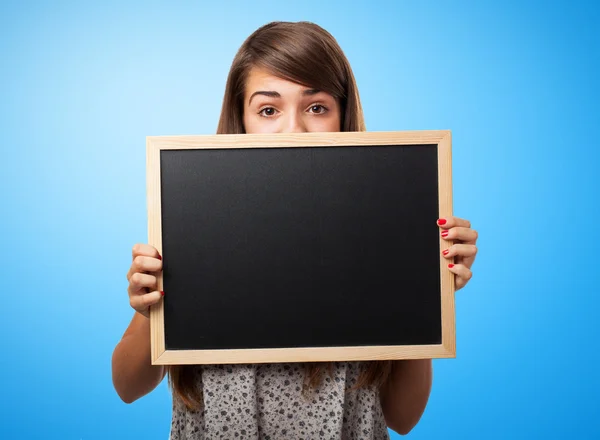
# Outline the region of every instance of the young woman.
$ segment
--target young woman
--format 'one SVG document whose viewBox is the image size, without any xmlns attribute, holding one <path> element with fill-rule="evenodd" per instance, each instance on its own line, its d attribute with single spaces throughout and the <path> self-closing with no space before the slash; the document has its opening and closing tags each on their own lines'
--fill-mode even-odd
<svg viewBox="0 0 600 440">
<path fill-rule="evenodd" d="M 130 403 L 152 391 L 168 373 L 173 395 L 173 411 L 171 439 L 240 438 L 278 439 L 282 438 L 389 439 L 387 427 L 405 435 L 416 425 L 426 407 L 432 382 L 432 360 L 279 364 L 188 366 L 151 366 L 150 345 L 149 307 L 162 299 L 163 292 L 157 291 L 156 275 L 162 270 L 162 260 L 156 249 L 146 244 L 136 244 L 133 248 L 133 261 L 128 273 L 130 306 L 135 310 L 133 318 L 113 354 L 113 383 L 120 397 Z M 334 38 L 319 26 L 309 23 L 288 23 L 276 22 L 261 27 L 244 42 L 234 60 L 228 78 L 217 133 L 253 133 L 363 131 L 365 127 L 359 95 L 350 65 Z M 477 234 L 467 220 L 452 217 L 437 220 L 442 238 L 454 242 L 444 256 L 457 261 L 447 269 L 455 274 L 456 288 L 461 289 L 473 275 L 470 268 L 475 258 Z"/>
</svg>

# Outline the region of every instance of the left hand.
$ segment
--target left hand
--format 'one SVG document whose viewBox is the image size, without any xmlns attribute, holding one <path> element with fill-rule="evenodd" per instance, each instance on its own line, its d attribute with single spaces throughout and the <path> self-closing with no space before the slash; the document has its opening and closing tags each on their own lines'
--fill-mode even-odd
<svg viewBox="0 0 600 440">
<path fill-rule="evenodd" d="M 454 242 L 443 256 L 448 259 L 455 257 L 455 263 L 447 268 L 455 274 L 455 290 L 458 290 L 465 286 L 472 277 L 472 273 L 471 268 L 474 262 L 477 252 L 476 242 L 478 237 L 477 231 L 473 230 L 469 221 L 452 216 L 448 216 L 438 220 L 437 223 L 441 229 L 442 239 Z"/>
</svg>

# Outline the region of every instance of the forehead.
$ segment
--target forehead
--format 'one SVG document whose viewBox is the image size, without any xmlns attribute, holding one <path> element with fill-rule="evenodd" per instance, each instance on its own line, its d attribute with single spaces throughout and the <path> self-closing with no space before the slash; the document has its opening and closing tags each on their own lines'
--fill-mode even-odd
<svg viewBox="0 0 600 440">
<path fill-rule="evenodd" d="M 309 88 L 307 87 L 276 76 L 264 69 L 254 67 L 249 71 L 245 86 L 245 95 L 249 97 L 249 94 L 259 90 L 262 91 L 277 91 L 283 96 L 286 92 L 288 93 L 301 92 Z"/>
</svg>

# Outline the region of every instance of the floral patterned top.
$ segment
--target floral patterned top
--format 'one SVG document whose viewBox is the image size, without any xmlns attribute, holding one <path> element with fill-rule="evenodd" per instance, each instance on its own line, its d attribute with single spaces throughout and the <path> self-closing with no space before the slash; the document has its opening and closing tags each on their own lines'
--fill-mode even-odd
<svg viewBox="0 0 600 440">
<path fill-rule="evenodd" d="M 173 413 L 170 440 L 239 439 L 258 439 L 262 440 L 289 439 L 367 439 L 384 440 L 390 439 L 379 398 L 379 392 L 376 386 L 347 391 L 355 384 L 361 371 L 359 362 L 339 362 L 334 364 L 333 375 L 325 373 L 320 387 L 303 392 L 304 368 L 301 364 L 204 365 L 195 367 L 197 382 L 202 391 L 204 402 L 202 411 L 189 411 L 178 398 L 173 398 Z"/>
</svg>

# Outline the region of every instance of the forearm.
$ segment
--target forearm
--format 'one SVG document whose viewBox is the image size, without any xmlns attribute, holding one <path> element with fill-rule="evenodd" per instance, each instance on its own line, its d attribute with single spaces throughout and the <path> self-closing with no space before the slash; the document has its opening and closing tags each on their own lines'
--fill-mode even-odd
<svg viewBox="0 0 600 440">
<path fill-rule="evenodd" d="M 412 360 L 394 361 L 392 372 L 386 384 L 381 389 L 381 400 L 387 426 L 400 434 L 404 435 L 411 431 L 421 418 L 429 398 L 432 382 L 432 361 L 428 359 Z"/>
<path fill-rule="evenodd" d="M 112 363 L 112 376 L 114 386 L 118 394 L 124 402 L 130 403 L 147 394 L 155 388 L 162 380 L 165 374 L 165 366 L 155 366 L 151 364 L 150 342 L 150 330 L 149 319 L 136 312 L 129 326 L 113 352 Z"/>
</svg>

